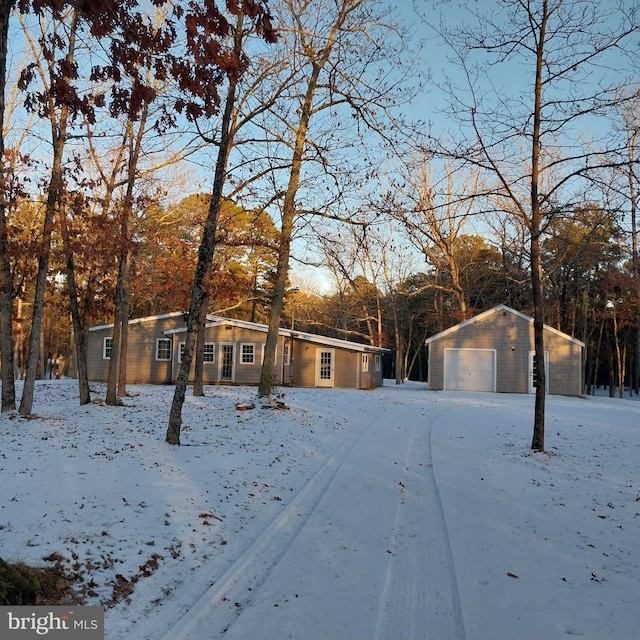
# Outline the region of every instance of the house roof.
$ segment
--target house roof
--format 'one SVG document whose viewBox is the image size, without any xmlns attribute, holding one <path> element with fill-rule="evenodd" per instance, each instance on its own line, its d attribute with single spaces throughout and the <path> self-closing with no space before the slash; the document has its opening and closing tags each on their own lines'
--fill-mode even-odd
<svg viewBox="0 0 640 640">
<path fill-rule="evenodd" d="M 496 313 L 504 311 L 512 314 L 532 324 L 533 324 L 533 318 L 521 312 L 517 311 L 506 305 L 501 304 L 479 314 L 432 336 L 425 340 L 425 346 L 445 336 L 456 332 L 464 327 L 486 318 Z M 545 324 L 544 329 L 566 339 L 582 347 L 586 346 L 583 342 L 573 337 L 550 326 Z"/>
<path fill-rule="evenodd" d="M 376 353 L 385 353 L 390 352 L 390 349 L 334 338 L 319 335 L 286 328 L 279 328 L 278 333 L 283 336 L 318 344 L 346 349 L 352 351 Z M 267 325 L 248 321 L 221 317 L 207 314 L 207 318 L 206 327 L 215 327 L 224 325 L 228 325 L 260 332 L 267 333 L 268 329 Z M 186 327 L 183 327 L 165 331 L 165 335 L 172 335 L 186 332 Z"/>
<path fill-rule="evenodd" d="M 179 316 L 184 316 L 186 312 L 179 311 L 157 315 L 150 316 L 134 319 L 129 320 L 129 325 L 159 320 L 166 319 Z M 89 328 L 89 331 L 95 331 L 102 330 L 107 328 L 111 328 L 114 326 L 114 322 L 95 326 Z"/>
<path fill-rule="evenodd" d="M 376 353 L 388 353 L 391 349 L 353 342 L 285 328 L 279 328 L 279 334 L 296 339 L 304 340 L 308 342 L 341 348 L 352 351 Z M 260 332 L 267 333 L 268 329 L 267 325 L 241 320 L 222 317 L 208 314 L 206 327 L 212 327 L 224 325 L 230 325 Z M 137 324 L 176 317 L 186 315 L 181 311 L 129 320 L 129 324 Z M 187 331 L 186 326 L 174 329 L 166 330 L 165 335 L 179 334 Z M 114 327 L 112 323 L 92 327 L 88 330 L 96 331 Z"/>
</svg>

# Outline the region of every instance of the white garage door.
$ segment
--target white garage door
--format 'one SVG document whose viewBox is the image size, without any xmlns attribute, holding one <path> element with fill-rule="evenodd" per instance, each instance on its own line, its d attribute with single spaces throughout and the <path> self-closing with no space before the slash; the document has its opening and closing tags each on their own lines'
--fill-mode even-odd
<svg viewBox="0 0 640 640">
<path fill-rule="evenodd" d="M 456 349 L 450 348 L 444 350 L 444 389 L 449 390 L 476 391 L 495 391 L 495 350 L 483 349 Z"/>
</svg>

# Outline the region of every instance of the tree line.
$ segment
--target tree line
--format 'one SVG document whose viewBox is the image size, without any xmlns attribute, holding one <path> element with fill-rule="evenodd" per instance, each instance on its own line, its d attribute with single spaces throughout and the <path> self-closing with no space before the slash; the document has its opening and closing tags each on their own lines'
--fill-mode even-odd
<svg viewBox="0 0 640 640">
<path fill-rule="evenodd" d="M 544 354 L 543 322 L 576 336 L 588 345 L 584 367 L 587 390 L 598 384 L 639 389 L 640 289 L 636 234 L 636 156 L 638 109 L 633 40 L 640 27 L 636 3 L 623 3 L 613 11 L 596 2 L 495 0 L 490 7 L 468 6 L 469 21 L 441 5 L 439 16 L 417 0 L 409 17 L 378 0 L 229 0 L 222 2 L 16 0 L 2 3 L 0 14 L 1 138 L 0 259 L 0 340 L 3 412 L 16 409 L 15 377 L 24 377 L 20 414 L 32 412 L 34 381 L 75 345 L 80 403 L 91 400 L 86 371 L 87 327 L 100 322 L 115 323 L 106 399 L 112 405 L 126 394 L 127 319 L 180 308 L 188 312 L 188 332 L 167 429 L 167 442 L 179 443 L 182 410 L 190 368 L 198 365 L 197 337 L 207 311 L 264 322 L 269 327 L 259 394 L 270 396 L 278 326 L 284 324 L 392 348 L 396 380 L 425 377 L 424 337 L 496 304 L 505 303 L 534 316 L 535 354 Z M 292 281 L 291 263 L 323 266 L 333 293 L 313 294 Z M 537 385 L 532 449 L 544 449 L 544 382 Z M 440 97 L 426 103 L 447 117 L 437 126 L 411 106 L 427 95 Z M 454 64 L 446 75 L 425 72 L 443 52 Z"/>
</svg>

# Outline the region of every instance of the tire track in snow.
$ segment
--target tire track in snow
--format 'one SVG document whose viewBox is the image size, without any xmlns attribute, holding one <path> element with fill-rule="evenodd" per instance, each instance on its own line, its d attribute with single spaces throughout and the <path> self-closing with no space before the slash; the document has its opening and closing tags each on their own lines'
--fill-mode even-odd
<svg viewBox="0 0 640 640">
<path fill-rule="evenodd" d="M 161 640 L 219 640 L 239 616 L 244 608 L 251 603 L 252 595 L 264 582 L 307 522 L 337 473 L 365 432 L 361 430 L 346 440 L 340 447 L 309 480 L 284 509 L 263 531 L 243 554 L 235 561 L 182 618 L 163 636 Z"/>
<path fill-rule="evenodd" d="M 462 610 L 444 513 L 433 468 L 431 452 L 431 432 L 434 421 L 412 425 L 405 463 L 405 472 L 402 483 L 404 488 L 398 507 L 389 551 L 390 556 L 377 625 L 376 640 L 464 640 L 465 634 Z"/>
</svg>

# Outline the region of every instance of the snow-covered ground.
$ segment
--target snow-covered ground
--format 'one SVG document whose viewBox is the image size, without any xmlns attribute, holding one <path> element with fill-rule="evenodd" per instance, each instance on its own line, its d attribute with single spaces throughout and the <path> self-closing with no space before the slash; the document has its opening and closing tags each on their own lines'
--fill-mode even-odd
<svg viewBox="0 0 640 640">
<path fill-rule="evenodd" d="M 104 406 L 102 385 L 94 385 L 93 404 L 77 407 L 76 380 L 39 381 L 32 419 L 4 413 L 0 418 L 0 557 L 37 564 L 54 553 L 83 576 L 87 604 L 105 604 L 106 640 L 314 639 L 555 639 L 572 635 L 596 639 L 638 638 L 638 597 L 640 593 L 640 403 L 628 399 L 547 397 L 546 454 L 530 452 L 534 397 L 522 395 L 429 392 L 421 384 L 388 385 L 375 391 L 284 389 L 283 399 L 290 409 L 236 411 L 236 403 L 254 400 L 255 388 L 207 387 L 205 398 L 186 397 L 181 447 L 172 447 L 163 441 L 173 387 L 133 385 L 123 407 Z"/>
</svg>

